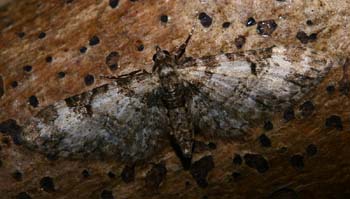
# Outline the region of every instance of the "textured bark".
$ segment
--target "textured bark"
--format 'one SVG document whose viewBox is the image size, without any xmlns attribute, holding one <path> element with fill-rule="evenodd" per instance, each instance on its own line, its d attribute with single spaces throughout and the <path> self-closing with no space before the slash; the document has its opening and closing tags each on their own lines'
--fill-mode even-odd
<svg viewBox="0 0 350 199">
<path fill-rule="evenodd" d="M 116 198 L 294 198 L 348 198 L 350 179 L 348 172 L 350 164 L 349 148 L 349 82 L 348 78 L 349 54 L 349 17 L 350 1 L 304 1 L 300 0 L 272 1 L 152 1 L 141 0 L 137 1 L 120 0 L 118 6 L 106 0 L 16 0 L 0 9 L 0 129 L 1 133 L 0 170 L 0 198 L 14 198 L 28 194 L 33 198 L 110 198 L 111 194 Z M 180 162 L 170 145 L 162 145 L 162 149 L 143 160 L 135 163 L 109 157 L 97 159 L 72 159 L 47 155 L 24 144 L 19 136 L 28 121 L 37 116 L 40 111 L 62 100 L 91 90 L 114 80 L 105 77 L 115 77 L 141 70 L 151 72 L 153 63 L 152 59 L 157 45 L 172 52 L 186 40 L 193 26 L 194 32 L 185 55 L 194 58 L 266 48 L 276 45 L 288 49 L 310 49 L 330 59 L 334 66 L 316 87 L 294 103 L 292 107 L 284 111 L 277 111 L 269 119 L 249 129 L 249 136 L 243 140 L 196 135 L 195 150 L 190 170 L 183 170 Z M 256 19 L 256 25 L 246 26 L 249 17 Z M 259 73 L 259 68 L 252 67 L 252 73 Z M 287 55 L 297 59 L 298 53 Z M 163 14 L 168 16 L 167 22 Z"/>
</svg>

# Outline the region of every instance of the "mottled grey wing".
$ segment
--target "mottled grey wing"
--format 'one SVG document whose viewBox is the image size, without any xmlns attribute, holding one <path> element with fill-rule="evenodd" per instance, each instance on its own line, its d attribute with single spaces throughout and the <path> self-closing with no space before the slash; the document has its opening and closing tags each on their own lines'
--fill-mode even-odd
<svg viewBox="0 0 350 199">
<path fill-rule="evenodd" d="M 300 100 L 325 77 L 332 65 L 332 61 L 324 54 L 320 52 L 314 52 L 308 49 L 300 48 L 293 48 L 273 47 L 270 48 L 242 53 L 235 53 L 209 57 L 193 60 L 187 63 L 178 70 L 182 78 L 198 90 L 190 106 L 192 115 L 196 122 L 204 125 L 199 125 L 200 131 L 211 131 L 220 135 L 239 135 L 239 132 L 245 132 L 248 127 L 254 127 L 259 121 L 263 121 L 277 111 L 281 111 L 293 105 Z M 240 131 L 235 131 L 231 129 L 240 129 Z"/>
<path fill-rule="evenodd" d="M 168 121 L 166 115 L 166 110 L 160 106 L 149 106 L 147 102 L 149 97 L 158 85 L 157 81 L 152 75 L 144 74 L 136 78 L 132 78 L 125 81 L 115 81 L 114 83 L 100 87 L 88 92 L 58 102 L 40 112 L 25 129 L 23 137 L 27 144 L 38 149 L 46 154 L 67 157 L 72 157 L 83 158 L 88 155 L 95 157 L 101 157 L 110 156 L 132 161 L 142 159 L 150 155 L 162 146 L 162 141 L 167 134 Z"/>
</svg>

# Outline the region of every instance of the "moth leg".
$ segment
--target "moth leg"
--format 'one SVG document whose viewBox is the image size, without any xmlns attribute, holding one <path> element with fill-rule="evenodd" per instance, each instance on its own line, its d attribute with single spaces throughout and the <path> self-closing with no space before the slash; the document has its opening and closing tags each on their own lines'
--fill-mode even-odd
<svg viewBox="0 0 350 199">
<path fill-rule="evenodd" d="M 183 55 L 184 55 L 189 42 L 193 34 L 194 29 L 193 27 L 189 35 L 186 40 L 177 50 L 175 54 L 175 62 L 178 64 L 180 64 L 187 60 L 185 59 L 184 59 Z"/>
</svg>

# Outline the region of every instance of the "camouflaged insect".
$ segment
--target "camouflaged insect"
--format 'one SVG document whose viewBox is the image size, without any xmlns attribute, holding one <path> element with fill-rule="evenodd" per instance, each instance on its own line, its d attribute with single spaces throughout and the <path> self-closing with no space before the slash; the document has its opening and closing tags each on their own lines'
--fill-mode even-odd
<svg viewBox="0 0 350 199">
<path fill-rule="evenodd" d="M 170 142 L 181 159 L 184 166 L 190 164 L 192 154 L 194 135 L 199 134 L 228 139 L 249 136 L 249 129 L 256 126 L 276 112 L 286 109 L 299 101 L 324 78 L 332 66 L 331 59 L 323 53 L 300 47 L 291 47 L 287 48 L 278 46 L 236 53 L 229 53 L 199 58 L 185 58 L 184 53 L 190 38 L 174 53 L 170 53 L 157 47 L 156 52 L 153 58 L 154 62 L 153 72 L 138 71 L 118 77 L 111 83 L 56 103 L 42 110 L 23 130 L 22 137 L 26 145 L 49 155 L 80 158 L 93 157 L 118 157 L 124 160 L 135 161 L 144 159 L 161 150 L 164 145 Z"/>
</svg>

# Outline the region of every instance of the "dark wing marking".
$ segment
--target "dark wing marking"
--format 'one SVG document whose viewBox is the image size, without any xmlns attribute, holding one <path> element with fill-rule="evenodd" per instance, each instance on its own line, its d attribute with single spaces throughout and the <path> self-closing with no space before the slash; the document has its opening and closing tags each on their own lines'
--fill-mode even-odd
<svg viewBox="0 0 350 199">
<path fill-rule="evenodd" d="M 250 51 L 246 53 L 223 54 L 223 55 L 207 57 L 203 59 L 194 59 L 178 69 L 178 71 L 183 79 L 198 88 L 198 92 L 210 99 L 206 101 L 208 109 L 206 114 L 199 109 L 192 108 L 192 113 L 198 122 L 199 115 L 206 117 L 209 112 L 220 112 L 222 113 L 212 114 L 212 118 L 218 117 L 222 114 L 227 115 L 223 118 L 231 118 L 236 120 L 232 127 L 239 128 L 240 125 L 245 126 L 246 122 L 251 126 L 278 111 L 280 111 L 296 103 L 321 81 L 329 71 L 332 65 L 332 61 L 326 55 L 321 52 L 314 52 L 309 49 L 275 47 L 258 51 Z M 254 64 L 254 72 L 252 72 L 252 64 Z M 199 99 L 206 99 L 201 96 L 198 96 Z"/>
<path fill-rule="evenodd" d="M 153 153 L 162 146 L 162 141 L 167 135 L 167 130 L 168 124 L 165 107 L 159 106 L 149 106 L 150 97 L 152 93 L 158 86 L 157 79 L 148 73 L 131 77 L 119 78 L 113 83 L 93 90 L 65 100 L 60 101 L 45 109 L 32 120 L 23 133 L 23 137 L 27 144 L 38 149 L 44 153 L 67 157 L 75 157 L 80 158 L 89 155 L 96 157 L 111 156 L 133 161 L 145 158 Z M 52 118 L 47 119 L 49 113 Z"/>
</svg>

